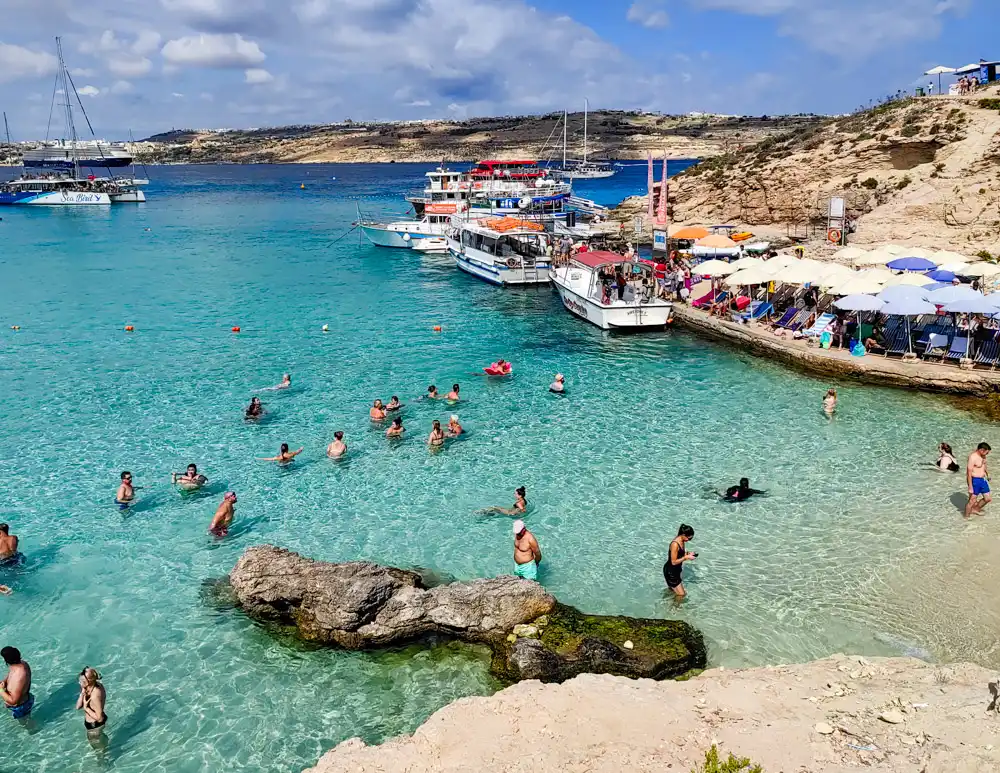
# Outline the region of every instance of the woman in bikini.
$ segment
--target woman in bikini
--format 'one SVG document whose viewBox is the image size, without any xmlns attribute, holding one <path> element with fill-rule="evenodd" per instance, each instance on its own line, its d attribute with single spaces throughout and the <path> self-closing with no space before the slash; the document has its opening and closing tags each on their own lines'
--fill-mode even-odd
<svg viewBox="0 0 1000 773">
<path fill-rule="evenodd" d="M 81 691 L 76 704 L 76 710 L 84 710 L 84 723 L 88 738 L 94 738 L 100 736 L 108 719 L 105 711 L 106 697 L 106 690 L 102 683 L 100 674 L 94 669 L 86 666 L 80 674 L 79 679 Z"/>
</svg>

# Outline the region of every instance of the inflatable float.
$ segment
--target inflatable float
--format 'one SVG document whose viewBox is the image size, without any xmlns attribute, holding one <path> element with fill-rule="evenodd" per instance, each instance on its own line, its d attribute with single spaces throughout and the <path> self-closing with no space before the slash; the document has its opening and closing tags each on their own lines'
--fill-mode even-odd
<svg viewBox="0 0 1000 773">
<path fill-rule="evenodd" d="M 491 376 L 506 376 L 512 374 L 512 365 L 508 362 L 499 361 L 493 363 L 489 366 L 483 368 L 484 374 Z"/>
</svg>

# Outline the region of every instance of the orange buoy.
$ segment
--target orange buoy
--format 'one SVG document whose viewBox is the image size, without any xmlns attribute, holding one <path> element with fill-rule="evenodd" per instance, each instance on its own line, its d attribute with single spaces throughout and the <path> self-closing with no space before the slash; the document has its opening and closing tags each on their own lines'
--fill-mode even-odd
<svg viewBox="0 0 1000 773">
<path fill-rule="evenodd" d="M 433 327 L 433 331 L 436 332 L 440 332 L 442 331 L 442 327 L 439 325 L 437 325 Z"/>
<path fill-rule="evenodd" d="M 126 325 L 124 329 L 126 333 L 127 332 L 133 332 L 134 330 L 134 326 L 132 325 Z"/>
<path fill-rule="evenodd" d="M 238 326 L 234 326 L 230 329 L 233 333 L 237 333 L 241 332 L 241 328 Z"/>
</svg>

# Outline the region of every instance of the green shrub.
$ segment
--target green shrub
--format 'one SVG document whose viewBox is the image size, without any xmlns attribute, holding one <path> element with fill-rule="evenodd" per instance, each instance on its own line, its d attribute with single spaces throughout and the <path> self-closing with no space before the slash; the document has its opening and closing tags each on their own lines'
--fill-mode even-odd
<svg viewBox="0 0 1000 773">
<path fill-rule="evenodd" d="M 691 773 L 765 773 L 760 765 L 755 764 L 746 758 L 738 758 L 730 753 L 725 761 L 720 761 L 717 748 L 714 744 L 705 756 L 705 762 L 699 767 L 692 769 Z"/>
<path fill-rule="evenodd" d="M 869 140 L 874 139 L 873 135 L 867 132 L 861 132 L 856 138 L 857 142 L 861 142 Z"/>
<path fill-rule="evenodd" d="M 912 181 L 909 176 L 905 176 L 895 184 L 895 188 L 900 191 L 910 185 Z"/>
<path fill-rule="evenodd" d="M 1000 98 L 986 98 L 978 100 L 978 104 L 979 108 L 990 110 L 1000 110 Z"/>
<path fill-rule="evenodd" d="M 878 181 L 874 178 L 870 177 L 861 182 L 861 186 L 868 189 L 873 190 L 878 187 Z"/>
<path fill-rule="evenodd" d="M 908 124 L 902 128 L 900 134 L 904 137 L 911 137 L 916 135 L 921 131 L 921 127 L 916 124 Z"/>
<path fill-rule="evenodd" d="M 985 250 L 981 250 L 974 254 L 981 259 L 987 261 L 993 261 L 993 255 L 989 251 Z"/>
</svg>

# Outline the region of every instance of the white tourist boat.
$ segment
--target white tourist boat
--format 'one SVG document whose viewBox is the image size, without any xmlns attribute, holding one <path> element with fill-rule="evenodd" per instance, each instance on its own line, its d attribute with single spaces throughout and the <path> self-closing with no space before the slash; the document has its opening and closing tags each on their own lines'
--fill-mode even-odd
<svg viewBox="0 0 1000 773">
<path fill-rule="evenodd" d="M 41 142 L 34 146 L 23 151 L 22 164 L 25 169 L 31 168 L 60 169 L 67 172 L 73 171 L 77 166 L 97 168 L 120 168 L 133 166 L 133 156 L 124 143 L 110 143 L 105 140 L 68 140 L 62 139 Z"/>
<path fill-rule="evenodd" d="M 54 176 L 50 175 L 43 177 L 24 177 L 0 184 L 0 205 L 32 205 L 55 206 L 108 205 L 112 203 L 110 192 L 112 188 L 104 186 L 96 181 L 84 178 Z"/>
<path fill-rule="evenodd" d="M 571 160 L 567 158 L 567 140 L 568 114 L 564 110 L 563 127 L 563 160 L 561 168 L 553 170 L 553 175 L 562 180 L 601 179 L 609 178 L 615 175 L 618 170 L 609 162 L 588 160 L 588 130 L 589 100 L 585 100 L 583 156 L 582 160 Z"/>
<path fill-rule="evenodd" d="M 637 330 L 664 329 L 672 313 L 672 303 L 656 297 L 656 280 L 652 266 L 643 262 L 634 262 L 616 253 L 597 251 L 579 254 L 571 258 L 570 263 L 551 269 L 550 279 L 567 310 L 604 330 Z M 603 273 L 614 274 L 616 267 L 620 267 L 627 281 L 622 299 L 618 298 L 617 290 L 606 291 L 601 279 Z"/>
<path fill-rule="evenodd" d="M 459 210 L 459 206 L 466 208 L 464 204 L 453 203 L 449 204 L 429 204 L 425 209 L 425 214 L 418 219 L 412 219 L 383 222 L 363 218 L 359 213 L 358 225 L 371 243 L 377 246 L 407 249 L 413 248 L 418 244 L 426 246 L 430 240 L 443 239 L 449 226 L 449 221 Z"/>
<path fill-rule="evenodd" d="M 532 222 L 509 217 L 498 219 L 485 219 L 457 223 L 447 234 L 448 248 L 459 269 L 494 285 L 507 286 L 538 285 L 548 282 L 551 260 L 546 251 L 550 239 L 543 226 Z"/>
</svg>

